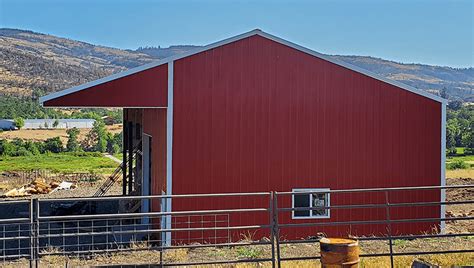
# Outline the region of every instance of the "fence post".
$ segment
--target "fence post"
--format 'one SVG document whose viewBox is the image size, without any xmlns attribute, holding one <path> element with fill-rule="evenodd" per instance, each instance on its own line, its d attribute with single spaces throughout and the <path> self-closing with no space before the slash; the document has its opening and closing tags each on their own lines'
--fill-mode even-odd
<svg viewBox="0 0 474 268">
<path fill-rule="evenodd" d="M 38 200 L 37 198 L 33 198 L 31 199 L 30 200 L 30 267 L 39 267 L 39 244 L 38 240 L 39 230 L 39 223 L 38 219 L 39 213 L 39 205 Z"/>
<path fill-rule="evenodd" d="M 272 268 L 275 268 L 275 241 L 274 236 L 275 238 L 274 231 L 275 225 L 273 209 L 273 203 L 274 195 L 273 190 L 271 193 L 270 191 L 269 204 L 269 217 L 271 229 L 270 232 L 271 252 L 271 254 Z"/>
<path fill-rule="evenodd" d="M 29 208 L 30 229 L 30 235 L 29 233 L 30 241 L 30 246 L 29 267 L 31 268 L 35 267 L 34 264 L 34 252 L 35 254 L 34 247 L 34 208 L 33 199 L 30 199 Z"/>
<path fill-rule="evenodd" d="M 388 222 L 388 224 L 387 229 L 388 227 L 389 241 L 390 258 L 391 266 L 392 268 L 394 267 L 393 252 L 392 230 L 391 226 L 390 211 L 389 195 L 388 191 L 384 191 L 385 195 L 385 199 L 386 215 L 386 219 Z"/>
<path fill-rule="evenodd" d="M 276 244 L 276 251 L 277 267 L 280 268 L 281 266 L 281 262 L 280 257 L 281 259 L 280 251 L 279 234 L 278 215 L 278 202 L 277 200 L 278 196 L 277 192 L 274 192 L 273 199 L 273 206 L 272 210 L 273 214 L 273 236 L 275 240 Z"/>
</svg>

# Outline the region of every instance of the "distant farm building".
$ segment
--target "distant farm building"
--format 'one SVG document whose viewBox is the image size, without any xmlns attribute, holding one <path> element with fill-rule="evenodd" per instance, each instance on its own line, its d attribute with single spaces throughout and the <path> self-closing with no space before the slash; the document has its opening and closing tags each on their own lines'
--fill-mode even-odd
<svg viewBox="0 0 474 268">
<path fill-rule="evenodd" d="M 323 191 L 343 189 L 389 187 L 434 186 L 444 185 L 446 101 L 442 98 L 385 78 L 258 30 L 254 30 L 204 47 L 43 97 L 41 101 L 44 107 L 124 107 L 124 159 L 137 150 L 143 155 L 137 162 L 136 171 L 124 166 L 125 183 L 137 183 L 137 188 L 124 186 L 124 194 L 182 194 L 279 191 L 299 193 L 280 202 L 282 206 L 308 209 L 280 215 L 279 222 L 285 224 L 308 222 L 353 222 L 384 218 L 386 210 L 378 208 L 348 212 L 338 209 L 310 209 L 314 206 L 342 206 L 355 202 L 359 204 L 378 204 L 386 202 L 383 194 L 369 197 L 361 194 L 329 195 Z M 392 229 L 395 234 L 410 234 L 431 232 L 433 227 L 444 225 L 438 219 L 444 216 L 444 206 L 434 205 L 429 207 L 406 207 L 394 209 L 392 219 L 406 218 L 429 219 L 421 222 L 393 224 Z M 187 202 L 177 199 L 162 206 L 154 202 L 150 208 L 155 211 L 189 211 L 202 209 L 239 208 L 269 205 L 256 199 L 244 198 L 237 200 Z M 339 225 L 325 227 L 320 231 L 330 235 L 366 235 L 386 233 L 386 224 L 361 226 Z M 391 197 L 396 202 L 438 202 L 446 200 L 442 190 L 433 190 L 419 194 L 402 191 Z M 264 214 L 251 217 L 244 215 L 229 218 L 231 225 L 250 225 L 267 218 Z M 309 227 L 281 234 L 287 238 L 300 238 L 315 235 L 315 230 Z M 172 228 L 171 219 L 167 218 L 165 227 Z M 311 195 L 304 191 L 320 191 Z"/>
<path fill-rule="evenodd" d="M 23 129 L 42 129 L 46 128 L 50 129 L 55 128 L 59 129 L 78 128 L 92 128 L 95 121 L 94 119 L 26 119 Z"/>
<path fill-rule="evenodd" d="M 94 119 L 25 119 L 23 129 L 51 129 L 55 128 L 57 129 L 80 128 L 92 128 L 95 121 Z M 12 130 L 16 129 L 14 122 L 14 120 L 10 119 L 0 119 L 0 129 L 7 130 Z"/>
<path fill-rule="evenodd" d="M 0 129 L 3 130 L 11 130 L 15 129 L 15 125 L 13 120 L 9 119 L 0 119 Z"/>
</svg>

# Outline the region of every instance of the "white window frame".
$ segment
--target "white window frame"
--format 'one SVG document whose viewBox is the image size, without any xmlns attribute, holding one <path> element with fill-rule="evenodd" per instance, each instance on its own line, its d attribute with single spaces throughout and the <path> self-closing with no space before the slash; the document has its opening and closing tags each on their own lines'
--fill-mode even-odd
<svg viewBox="0 0 474 268">
<path fill-rule="evenodd" d="M 327 196 L 327 207 L 330 207 L 330 196 L 331 196 L 329 192 L 331 188 L 295 188 L 297 189 L 292 189 L 292 193 L 302 193 L 309 192 L 308 195 L 310 199 L 309 201 L 310 207 L 311 209 L 313 204 L 311 195 L 310 193 L 313 193 L 323 192 L 328 195 Z M 294 216 L 295 212 L 293 209 L 292 214 L 292 219 L 297 219 L 295 220 L 302 219 L 329 219 L 330 217 L 330 208 L 327 209 L 328 212 L 327 215 L 323 216 L 312 216 L 312 210 L 308 210 L 310 211 L 310 216 Z M 295 206 L 294 201 L 295 194 L 292 194 L 292 207 L 294 210 Z"/>
</svg>

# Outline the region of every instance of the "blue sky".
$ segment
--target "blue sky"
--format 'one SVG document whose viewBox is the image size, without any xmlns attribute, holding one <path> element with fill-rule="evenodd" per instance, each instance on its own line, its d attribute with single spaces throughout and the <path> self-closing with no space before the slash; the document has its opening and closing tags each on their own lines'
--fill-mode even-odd
<svg viewBox="0 0 474 268">
<path fill-rule="evenodd" d="M 0 0 L 0 27 L 27 29 L 70 38 L 92 43 L 114 47 L 135 49 L 140 46 L 167 46 L 177 44 L 189 44 L 202 45 L 257 28 L 320 52 L 331 54 L 369 55 L 402 62 L 431 64 L 458 67 L 474 66 L 474 1 L 468 0 L 449 1 L 427 0 L 403 0 L 319 1 L 225 1 L 209 0 L 205 1 L 99 0 L 27 0 Z"/>
</svg>

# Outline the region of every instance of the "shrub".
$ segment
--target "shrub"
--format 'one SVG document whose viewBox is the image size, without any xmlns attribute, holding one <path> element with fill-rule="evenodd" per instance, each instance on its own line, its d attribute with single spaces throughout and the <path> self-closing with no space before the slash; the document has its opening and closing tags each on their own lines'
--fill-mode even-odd
<svg viewBox="0 0 474 268">
<path fill-rule="evenodd" d="M 102 157 L 102 153 L 98 152 L 90 152 L 79 151 L 75 152 L 69 152 L 65 153 L 65 154 L 78 157 L 91 157 L 89 156 L 96 157 Z"/>
<path fill-rule="evenodd" d="M 28 151 L 25 147 L 19 147 L 17 151 L 14 154 L 14 156 L 31 156 L 33 155 L 32 152 Z"/>
<path fill-rule="evenodd" d="M 31 141 L 27 141 L 24 148 L 28 151 L 33 155 L 38 155 L 40 154 L 40 150 L 38 148 L 36 143 Z"/>
<path fill-rule="evenodd" d="M 263 252 L 263 249 L 261 249 L 254 247 L 241 247 L 237 249 L 237 253 L 238 257 L 248 259 L 256 259 L 262 256 Z"/>
<path fill-rule="evenodd" d="M 12 156 L 16 150 L 16 146 L 12 143 L 6 140 L 0 140 L 0 155 L 7 156 Z"/>
<path fill-rule="evenodd" d="M 55 153 L 58 153 L 62 151 L 63 150 L 63 146 L 62 142 L 59 137 L 54 137 L 56 138 L 50 138 L 45 141 L 45 150 Z"/>
<path fill-rule="evenodd" d="M 464 161 L 460 160 L 455 160 L 447 165 L 447 169 L 451 170 L 458 169 L 465 169 L 469 167 Z"/>
<path fill-rule="evenodd" d="M 465 148 L 464 153 L 466 155 L 474 155 L 474 149 L 472 148 Z"/>
<path fill-rule="evenodd" d="M 448 150 L 447 155 L 449 156 L 453 156 L 457 155 L 457 151 L 456 147 L 451 147 L 453 148 L 448 148 Z"/>
</svg>

